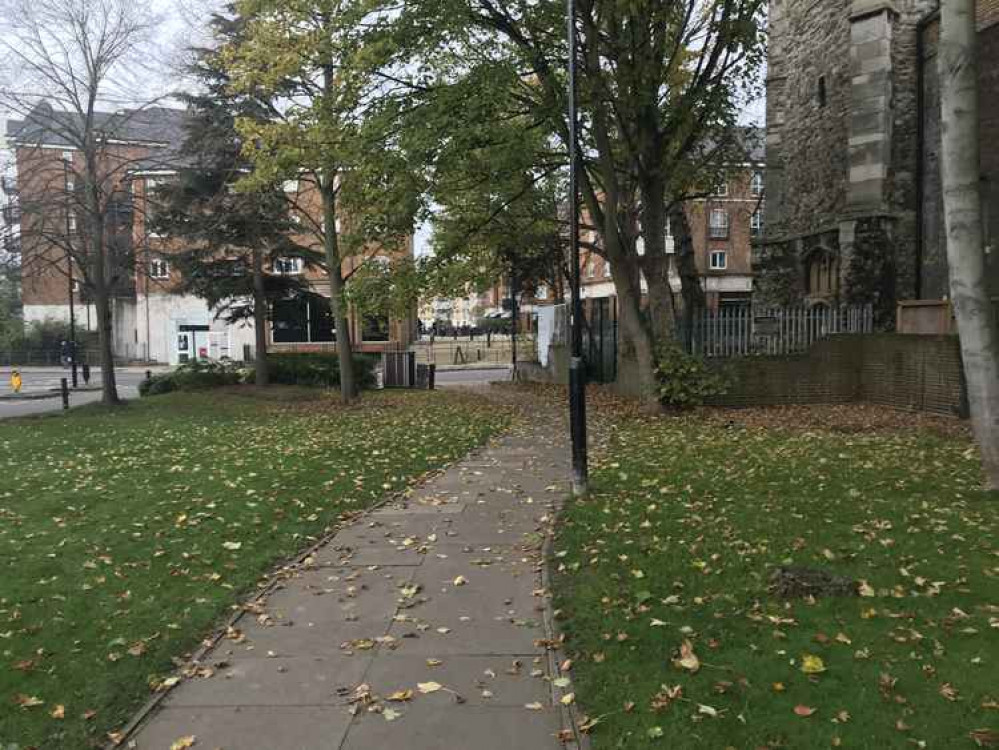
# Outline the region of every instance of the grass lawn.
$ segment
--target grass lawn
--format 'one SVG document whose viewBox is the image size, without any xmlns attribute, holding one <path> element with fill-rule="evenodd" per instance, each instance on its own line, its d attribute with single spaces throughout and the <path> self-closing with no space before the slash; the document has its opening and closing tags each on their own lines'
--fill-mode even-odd
<svg viewBox="0 0 999 750">
<path fill-rule="evenodd" d="M 999 746 L 999 554 L 996 537 L 999 499 L 982 492 L 976 452 L 964 436 L 936 434 L 915 424 L 869 426 L 862 410 L 844 431 L 831 430 L 849 410 L 783 411 L 778 419 L 750 419 L 747 413 L 622 422 L 597 453 L 590 499 L 569 504 L 556 546 L 558 603 L 574 661 L 573 688 L 583 711 L 598 723 L 591 729 L 594 750 L 658 748 L 967 748 Z M 784 599 L 769 589 L 770 575 L 781 566 L 808 567 L 863 583 L 861 595 Z"/>
<path fill-rule="evenodd" d="M 233 391 L 159 396 L 116 409 L 85 408 L 67 415 L 0 423 L 0 745 L 70 749 L 98 746 L 147 698 L 151 686 L 173 669 L 172 660 L 190 651 L 275 562 L 304 548 L 343 513 L 363 509 L 384 495 L 467 453 L 505 423 L 506 415 L 485 403 L 455 394 L 382 392 L 365 395 L 362 405 L 345 410 L 319 391 L 276 389 L 277 397 L 239 389 Z"/>
</svg>

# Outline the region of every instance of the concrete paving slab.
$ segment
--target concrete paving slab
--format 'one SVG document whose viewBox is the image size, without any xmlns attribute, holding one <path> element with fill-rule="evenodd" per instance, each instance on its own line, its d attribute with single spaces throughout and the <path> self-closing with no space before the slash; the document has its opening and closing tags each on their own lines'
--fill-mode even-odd
<svg viewBox="0 0 999 750">
<path fill-rule="evenodd" d="M 342 690 L 351 691 L 361 682 L 373 659 L 373 654 L 350 657 L 342 655 L 322 656 L 236 659 L 207 679 L 197 678 L 186 680 L 167 697 L 164 707 L 278 706 L 344 705 Z"/>
<path fill-rule="evenodd" d="M 374 663 L 364 679 L 375 693 L 385 696 L 397 691 L 409 689 L 417 693 L 418 702 L 443 707 L 457 703 L 455 693 L 469 706 L 508 707 L 522 708 L 526 703 L 537 702 L 551 706 L 551 690 L 545 668 L 545 659 L 534 659 L 511 655 L 483 656 L 453 655 L 446 658 L 428 660 L 425 656 L 385 651 Z M 427 695 L 419 695 L 417 684 L 431 681 L 442 685 L 447 689 Z"/>
<path fill-rule="evenodd" d="M 480 617 L 470 617 L 466 622 L 456 618 L 436 617 L 417 622 L 394 623 L 388 633 L 395 639 L 394 654 L 412 654 L 433 657 L 456 655 L 502 656 L 513 655 L 532 657 L 540 655 L 542 651 L 534 642 L 544 637 L 541 620 L 524 620 L 524 625 L 516 625 L 510 618 Z M 422 631 L 417 624 L 425 624 L 428 628 Z M 437 632 L 439 628 L 446 628 L 446 633 Z"/>
<path fill-rule="evenodd" d="M 406 567 L 418 566 L 422 564 L 424 556 L 429 548 L 422 541 L 420 544 L 406 547 L 400 545 L 396 546 L 368 545 L 363 547 L 337 546 L 330 545 L 316 553 L 315 558 L 317 565 L 324 567 L 348 567 L 369 568 L 373 566 L 381 568 Z"/>
<path fill-rule="evenodd" d="M 190 707 L 166 709 L 159 712 L 134 740 L 136 750 L 168 750 L 179 738 L 194 735 L 197 741 L 196 748 L 231 750 L 338 750 L 346 735 L 351 716 L 341 707 L 273 707 L 247 706 L 218 708 L 208 707 Z"/>
<path fill-rule="evenodd" d="M 422 585 L 427 602 L 413 609 L 414 613 L 423 616 L 427 610 L 433 611 L 435 617 L 509 615 L 523 617 L 532 616 L 543 600 L 533 595 L 538 585 L 534 566 L 519 563 L 498 565 L 486 567 L 471 566 L 468 559 L 450 559 L 429 561 L 415 572 L 412 583 Z"/>
<path fill-rule="evenodd" d="M 433 517 L 416 519 L 404 514 L 383 514 L 376 520 L 366 520 L 362 523 L 341 530 L 336 537 L 336 545 L 362 548 L 374 545 L 395 547 L 409 540 L 419 541 L 434 533 L 440 519 Z"/>
<path fill-rule="evenodd" d="M 466 512 L 455 518 L 450 526 L 446 537 L 447 541 L 458 541 L 471 544 L 485 544 L 489 543 L 506 544 L 522 544 L 526 535 L 536 535 L 541 526 L 537 519 L 545 513 L 519 515 L 521 514 L 477 512 L 466 510 Z"/>
<path fill-rule="evenodd" d="M 523 709 L 486 708 L 464 705 L 442 707 L 419 703 L 404 707 L 404 715 L 391 723 L 376 715 L 365 716 L 352 724 L 341 750 L 393 750 L 545 750 L 560 747 L 555 737 L 559 729 L 557 712 L 553 709 L 534 711 Z"/>
<path fill-rule="evenodd" d="M 250 623 L 241 631 L 244 638 L 238 642 L 226 639 L 218 648 L 219 656 L 231 660 L 266 657 L 269 652 L 282 657 L 307 656 L 328 656 L 342 654 L 350 650 L 349 644 L 377 639 L 386 635 L 391 624 L 391 615 L 380 620 L 361 623 L 328 623 L 320 624 L 298 621 L 291 624 L 263 627 Z"/>
<path fill-rule="evenodd" d="M 137 748 L 167 748 L 180 737 L 196 735 L 197 747 L 250 750 L 557 750 L 562 713 L 551 705 L 543 614 L 546 593 L 540 592 L 537 568 L 542 529 L 539 523 L 565 488 L 567 454 L 546 428 L 522 427 L 409 494 L 340 531 L 330 543 L 312 555 L 315 567 L 297 571 L 268 596 L 262 611 L 240 619 L 236 636 L 224 637 L 204 661 L 229 664 L 214 677 L 181 683 L 134 738 Z M 386 703 L 387 696 L 398 690 L 415 690 L 411 701 Z M 425 695 L 417 691 L 417 682 L 439 682 L 445 689 Z M 387 707 L 399 714 L 392 722 L 378 712 Z M 348 707 L 352 697 L 360 701 L 354 717 Z"/>
<path fill-rule="evenodd" d="M 265 609 L 275 622 L 313 623 L 317 625 L 379 621 L 392 615 L 402 587 L 406 586 L 413 576 L 414 568 L 408 567 L 370 569 L 366 568 L 323 568 L 306 572 L 287 581 L 267 597 Z"/>
</svg>

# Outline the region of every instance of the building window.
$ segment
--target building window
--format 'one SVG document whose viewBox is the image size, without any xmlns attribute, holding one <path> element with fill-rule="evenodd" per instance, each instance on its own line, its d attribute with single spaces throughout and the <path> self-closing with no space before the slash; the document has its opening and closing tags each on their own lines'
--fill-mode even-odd
<svg viewBox="0 0 999 750">
<path fill-rule="evenodd" d="M 758 210 L 751 215 L 751 237 L 756 238 L 760 237 L 762 235 L 763 223 L 762 211 Z"/>
<path fill-rule="evenodd" d="M 604 278 L 611 278 L 611 265 L 609 261 L 605 260 L 603 264 L 603 274 Z"/>
<path fill-rule="evenodd" d="M 725 270 L 727 267 L 727 251 L 720 250 L 722 251 L 711 251 L 710 256 L 710 270 Z"/>
<path fill-rule="evenodd" d="M 73 161 L 73 156 L 74 156 L 72 151 L 64 150 L 61 154 L 61 161 L 72 163 Z"/>
<path fill-rule="evenodd" d="M 591 256 L 587 261 L 585 269 L 585 274 L 586 278 L 591 279 L 595 277 L 595 261 Z"/>
<path fill-rule="evenodd" d="M 331 313 L 329 299 L 321 296 L 309 294 L 274 302 L 272 309 L 272 335 L 274 343 L 319 343 L 332 342 L 336 340 L 335 324 Z"/>
<path fill-rule="evenodd" d="M 74 210 L 70 209 L 68 217 L 68 231 L 71 233 L 77 233 L 77 216 Z"/>
<path fill-rule="evenodd" d="M 156 280 L 165 280 L 170 278 L 170 272 L 169 263 L 165 260 L 161 259 L 155 259 L 150 261 L 149 274 L 150 278 Z"/>
<path fill-rule="evenodd" d="M 712 209 L 710 213 L 710 237 L 713 239 L 726 239 L 729 235 L 729 216 L 727 211 L 723 209 Z"/>
<path fill-rule="evenodd" d="M 390 325 L 388 316 L 383 313 L 365 314 L 362 321 L 362 341 L 369 342 L 386 342 L 390 340 Z"/>
<path fill-rule="evenodd" d="M 539 284 L 536 290 L 535 298 L 539 300 L 544 300 L 548 298 L 549 291 L 547 284 Z"/>
<path fill-rule="evenodd" d="M 163 181 L 158 179 L 146 178 L 145 183 L 145 216 L 144 221 L 148 236 L 158 237 L 159 235 L 154 229 L 156 221 L 157 207 L 155 194 L 158 188 L 162 186 Z"/>
<path fill-rule="evenodd" d="M 299 180 L 285 180 L 283 183 L 283 191 L 286 193 L 299 193 Z"/>
<path fill-rule="evenodd" d="M 718 197 L 727 197 L 729 194 L 727 179 L 723 177 L 717 184 L 714 191 L 714 195 Z"/>
<path fill-rule="evenodd" d="M 275 260 L 273 266 L 274 273 L 281 275 L 298 275 L 302 273 L 303 265 L 302 258 L 298 257 L 283 257 Z"/>
<path fill-rule="evenodd" d="M 763 195 L 764 189 L 764 178 L 762 173 L 758 172 L 754 172 L 751 178 L 751 193 L 752 197 L 759 197 Z"/>
</svg>

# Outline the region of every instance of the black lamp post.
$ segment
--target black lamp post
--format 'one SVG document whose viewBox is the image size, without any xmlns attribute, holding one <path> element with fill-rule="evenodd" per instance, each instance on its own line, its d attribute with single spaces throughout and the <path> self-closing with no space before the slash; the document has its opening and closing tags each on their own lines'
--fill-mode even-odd
<svg viewBox="0 0 999 750">
<path fill-rule="evenodd" d="M 567 0 L 568 30 L 568 100 L 570 173 L 569 177 L 570 261 L 572 269 L 571 292 L 571 353 L 569 375 L 570 428 L 572 447 L 572 493 L 578 497 L 587 494 L 588 469 L 587 452 L 585 385 L 585 371 L 583 362 L 581 281 L 579 235 L 579 205 L 578 182 L 579 156 L 576 69 L 577 61 L 576 0 Z"/>
</svg>

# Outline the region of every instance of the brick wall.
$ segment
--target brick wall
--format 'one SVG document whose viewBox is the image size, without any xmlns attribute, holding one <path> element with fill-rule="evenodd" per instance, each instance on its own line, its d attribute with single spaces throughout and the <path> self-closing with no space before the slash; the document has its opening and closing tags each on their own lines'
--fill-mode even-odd
<svg viewBox="0 0 999 750">
<path fill-rule="evenodd" d="M 780 357 L 749 357 L 711 361 L 714 366 L 725 369 L 732 380 L 728 393 L 710 400 L 709 405 L 733 407 L 869 402 L 901 409 L 962 416 L 966 416 L 966 397 L 957 336 L 929 336 L 885 334 L 835 336 L 819 341 L 808 354 Z M 518 365 L 518 375 L 522 380 L 567 384 L 568 356 L 566 347 L 552 347 L 549 367 L 537 365 Z M 639 385 L 634 362 L 621 361 L 614 389 L 623 396 L 637 398 Z"/>
<path fill-rule="evenodd" d="M 957 338 L 952 336 L 910 336 L 879 334 L 866 336 L 837 336 L 821 341 L 806 355 L 786 357 L 744 358 L 718 363 L 729 370 L 733 384 L 728 394 L 712 400 L 714 405 L 735 406 L 868 402 L 904 409 L 951 415 L 964 413 L 962 370 Z"/>
<path fill-rule="evenodd" d="M 860 372 L 855 363 L 858 358 L 856 339 L 819 342 L 806 356 L 743 358 L 716 361 L 716 366 L 728 374 L 731 384 L 728 393 L 710 400 L 712 405 L 727 406 L 748 406 L 798 404 L 845 403 L 858 400 Z"/>
</svg>

